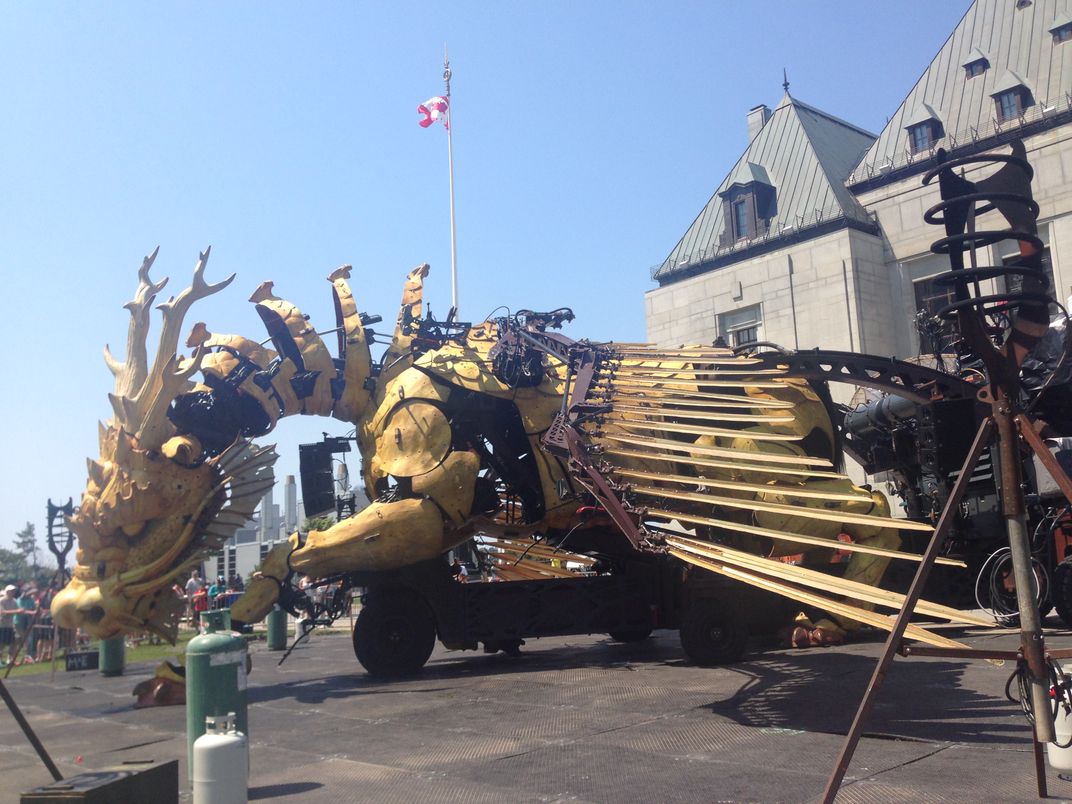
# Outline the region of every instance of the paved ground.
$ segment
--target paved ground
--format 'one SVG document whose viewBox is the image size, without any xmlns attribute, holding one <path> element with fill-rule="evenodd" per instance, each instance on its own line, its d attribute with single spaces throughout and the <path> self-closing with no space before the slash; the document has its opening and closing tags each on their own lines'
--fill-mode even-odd
<svg viewBox="0 0 1072 804">
<path fill-rule="evenodd" d="M 640 646 L 617 645 L 600 636 L 532 640 L 519 659 L 437 649 L 423 676 L 398 683 L 373 682 L 354 661 L 347 635 L 318 634 L 277 668 L 278 655 L 256 644 L 250 686 L 252 749 L 251 800 L 289 802 L 530 802 L 812 801 L 819 797 L 882 645 L 877 641 L 830 649 L 786 651 L 759 645 L 748 662 L 719 669 L 696 668 L 685 661 L 675 634 L 664 632 Z M 897 659 L 838 798 L 839 802 L 1034 801 L 1034 774 L 1026 724 L 1016 706 L 1004 700 L 1002 691 L 1010 668 L 947 660 Z M 128 667 L 125 677 L 105 678 L 92 671 L 13 679 L 8 685 L 64 774 L 141 758 L 181 758 L 180 778 L 185 779 L 184 708 L 133 711 L 129 690 L 152 670 L 146 665 Z M 10 717 L 0 715 L 0 798 L 51 781 Z M 1012 646 L 1013 636 L 950 631 L 978 645 Z M 1072 784 L 1049 771 L 1050 796 L 1072 798 Z M 1050 634 L 1050 646 L 1068 645 L 1067 630 Z"/>
</svg>

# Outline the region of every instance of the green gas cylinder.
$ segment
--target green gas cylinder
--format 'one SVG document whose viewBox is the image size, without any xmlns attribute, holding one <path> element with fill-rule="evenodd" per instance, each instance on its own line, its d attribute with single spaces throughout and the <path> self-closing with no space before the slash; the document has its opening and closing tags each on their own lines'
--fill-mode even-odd
<svg viewBox="0 0 1072 804">
<path fill-rule="evenodd" d="M 287 646 L 288 613 L 276 604 L 266 617 L 267 639 L 267 648 L 272 651 L 285 650 Z"/>
<path fill-rule="evenodd" d="M 186 708 L 188 763 L 188 771 L 192 774 L 193 743 L 205 732 L 205 716 L 222 716 L 235 712 L 235 724 L 240 732 L 248 735 L 248 721 L 246 679 L 247 650 L 245 640 L 230 630 L 230 611 L 225 609 L 202 613 L 203 633 L 189 641 L 186 650 Z"/>
<path fill-rule="evenodd" d="M 123 674 L 125 665 L 125 636 L 119 636 L 101 640 L 99 654 L 99 672 L 105 676 L 118 676 Z"/>
</svg>

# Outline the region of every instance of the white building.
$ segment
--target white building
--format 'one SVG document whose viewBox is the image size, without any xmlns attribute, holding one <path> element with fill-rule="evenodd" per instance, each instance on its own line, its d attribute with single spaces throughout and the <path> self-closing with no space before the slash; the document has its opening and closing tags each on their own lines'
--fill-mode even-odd
<svg viewBox="0 0 1072 804">
<path fill-rule="evenodd" d="M 936 186 L 922 187 L 922 176 L 935 165 L 939 147 L 954 157 L 998 149 L 1015 137 L 1023 138 L 1035 175 L 1032 189 L 1041 208 L 1039 226 L 1058 298 L 1072 293 L 1072 109 L 1072 0 L 976 0 L 877 137 L 798 101 L 787 92 L 772 113 L 763 105 L 748 112 L 749 145 L 668 257 L 652 273 L 659 287 L 646 293 L 647 339 L 657 344 L 710 343 L 720 336 L 730 347 L 752 341 L 771 341 L 793 349 L 820 348 L 905 357 L 922 351 L 914 320 L 917 310 L 940 308 L 947 293 L 928 280 L 949 268 L 947 259 L 930 253 L 931 243 L 945 233 L 923 221 L 923 212 L 938 201 Z M 998 265 L 1009 257 L 1007 243 L 994 246 L 989 257 Z"/>
</svg>

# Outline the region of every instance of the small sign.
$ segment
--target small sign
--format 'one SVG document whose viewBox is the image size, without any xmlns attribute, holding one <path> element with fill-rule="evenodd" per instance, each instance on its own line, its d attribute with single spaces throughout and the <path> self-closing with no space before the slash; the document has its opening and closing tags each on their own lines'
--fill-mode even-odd
<svg viewBox="0 0 1072 804">
<path fill-rule="evenodd" d="M 89 650 L 89 651 L 67 652 L 65 658 L 65 667 L 66 671 L 93 670 L 99 668 L 99 650 Z"/>
</svg>

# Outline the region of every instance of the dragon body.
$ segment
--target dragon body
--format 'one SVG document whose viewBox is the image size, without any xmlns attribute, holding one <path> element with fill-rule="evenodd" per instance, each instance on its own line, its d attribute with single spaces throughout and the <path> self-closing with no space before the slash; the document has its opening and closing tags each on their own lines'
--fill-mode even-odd
<svg viewBox="0 0 1072 804">
<path fill-rule="evenodd" d="M 298 307 L 275 296 L 267 282 L 250 297 L 268 331 L 271 349 L 245 337 L 213 334 L 199 322 L 186 340 L 189 356 L 179 355 L 178 332 L 190 303 L 229 285 L 204 282 L 207 251 L 196 265 L 192 287 L 160 306 L 165 322 L 152 366 L 145 347 L 150 307 L 163 285 L 148 278 L 156 253 L 144 261 L 133 302 L 125 363 L 105 354 L 116 378 L 112 419 L 101 427 L 101 456 L 90 463 L 86 491 L 70 525 L 80 540 L 73 578 L 52 604 L 56 623 L 103 638 L 144 629 L 174 640 L 179 612 L 170 588 L 184 573 L 213 553 L 249 516 L 272 480 L 273 451 L 252 444 L 288 415 L 330 416 L 355 426 L 370 506 L 322 531 L 295 534 L 273 549 L 231 612 L 237 620 L 256 622 L 285 597 L 293 574 L 325 579 L 347 573 L 390 570 L 434 558 L 477 535 L 536 563 L 503 562 L 503 577 L 563 575 L 547 548 L 569 539 L 569 550 L 583 564 L 602 551 L 668 551 L 685 562 L 826 610 L 839 630 L 863 622 L 887 628 L 891 618 L 871 611 L 876 606 L 898 609 L 901 597 L 876 587 L 891 558 L 919 559 L 898 549 L 902 529 L 930 530 L 923 524 L 892 519 L 883 495 L 856 486 L 838 470 L 838 443 L 820 387 L 725 348 L 580 343 L 551 332 L 572 313 L 526 313 L 471 325 L 424 319 L 422 298 L 426 264 L 408 273 L 395 329 L 381 361 L 374 364 L 369 347 L 376 337 L 350 291 L 348 265 L 331 274 L 339 346 L 335 357 Z M 840 580 L 779 560 L 780 555 L 803 554 L 823 565 L 837 546 L 851 552 L 850 565 Z M 930 615 L 964 620 L 957 612 L 924 603 Z M 919 627 L 911 637 L 948 644 Z"/>
</svg>

